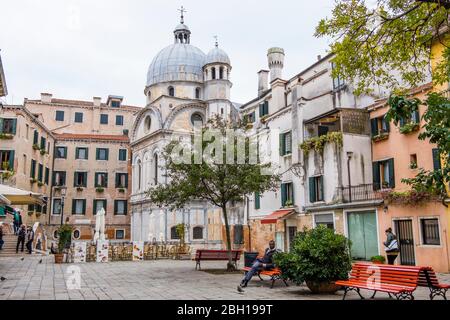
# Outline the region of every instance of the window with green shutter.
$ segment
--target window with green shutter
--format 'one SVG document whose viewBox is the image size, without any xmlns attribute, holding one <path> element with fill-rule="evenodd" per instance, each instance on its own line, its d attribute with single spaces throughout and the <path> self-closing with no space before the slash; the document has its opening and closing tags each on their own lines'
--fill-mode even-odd
<svg viewBox="0 0 450 320">
<path fill-rule="evenodd" d="M 374 190 L 378 190 L 381 188 L 380 171 L 380 163 L 378 162 L 373 162 L 373 183 L 373 188 Z"/>
<path fill-rule="evenodd" d="M 30 176 L 31 178 L 35 178 L 36 174 L 36 160 L 32 159 L 31 162 Z"/>
<path fill-rule="evenodd" d="M 108 173 L 101 172 L 97 172 L 96 174 L 95 172 L 95 187 L 101 187 L 106 188 L 108 184 Z"/>
<path fill-rule="evenodd" d="M 320 201 L 324 201 L 324 195 L 323 184 L 324 186 L 323 180 L 323 176 L 316 176 L 314 177 L 310 177 L 309 180 L 309 194 L 310 202 L 312 203 Z"/>
<path fill-rule="evenodd" d="M 40 143 L 40 149 L 45 151 L 46 149 L 46 138 L 41 136 Z"/>
<path fill-rule="evenodd" d="M 128 174 L 126 173 L 116 173 L 115 186 L 117 188 L 127 188 L 128 186 Z"/>
<path fill-rule="evenodd" d="M 84 147 L 77 147 L 76 150 L 76 159 L 88 160 L 88 148 Z"/>
<path fill-rule="evenodd" d="M 74 187 L 87 187 L 87 172 L 74 172 Z"/>
<path fill-rule="evenodd" d="M 44 165 L 40 164 L 38 166 L 38 176 L 37 180 L 40 182 L 43 182 L 43 166 Z"/>
<path fill-rule="evenodd" d="M 39 136 L 39 134 L 37 130 L 34 130 L 33 137 L 33 144 L 36 145 L 38 144 Z"/>
<path fill-rule="evenodd" d="M 127 161 L 127 149 L 119 149 L 119 161 Z"/>
<path fill-rule="evenodd" d="M 96 215 L 98 211 L 102 208 L 105 210 L 105 214 L 106 214 L 107 208 L 107 200 L 105 199 L 94 199 L 93 202 L 93 215 Z"/>
<path fill-rule="evenodd" d="M 15 135 L 16 133 L 17 119 L 0 118 L 0 133 L 9 134 Z"/>
<path fill-rule="evenodd" d="M 280 145 L 279 147 L 281 156 L 287 155 L 292 153 L 292 134 L 290 130 L 289 132 L 281 133 L 280 136 Z"/>
<path fill-rule="evenodd" d="M 374 119 L 370 119 L 371 127 L 371 133 L 372 137 L 377 136 L 379 134 L 378 127 L 378 118 L 372 118 Z"/>
<path fill-rule="evenodd" d="M 441 164 L 440 153 L 438 148 L 434 148 L 432 149 L 433 165 L 433 169 L 436 170 L 440 170 L 441 168 Z"/>
<path fill-rule="evenodd" d="M 45 184 L 47 184 L 48 186 L 49 182 L 50 171 L 48 167 L 46 167 L 45 170 L 45 176 L 44 180 Z"/>
<path fill-rule="evenodd" d="M 259 104 L 259 116 L 262 117 L 269 114 L 269 106 L 268 101 L 264 101 L 263 103 Z"/>
<path fill-rule="evenodd" d="M 77 215 L 85 215 L 86 209 L 86 199 L 73 199 L 72 202 L 72 214 Z"/>
<path fill-rule="evenodd" d="M 291 206 L 294 204 L 293 191 L 293 184 L 291 183 L 282 183 L 281 186 L 281 206 L 283 207 L 287 206 Z"/>
<path fill-rule="evenodd" d="M 96 151 L 96 160 L 108 160 L 109 156 L 109 149 L 107 148 L 97 148 Z"/>
<path fill-rule="evenodd" d="M 255 192 L 255 206 L 254 204 L 255 209 L 260 209 L 260 194 L 259 192 Z"/>
</svg>

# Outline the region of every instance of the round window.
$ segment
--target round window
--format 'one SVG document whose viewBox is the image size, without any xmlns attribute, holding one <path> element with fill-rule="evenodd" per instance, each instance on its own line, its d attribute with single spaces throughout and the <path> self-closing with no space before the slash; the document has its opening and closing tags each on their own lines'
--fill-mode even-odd
<svg viewBox="0 0 450 320">
<path fill-rule="evenodd" d="M 80 237 L 80 232 L 77 228 L 76 230 L 74 230 L 73 234 L 73 238 L 75 239 L 79 239 Z"/>
<path fill-rule="evenodd" d="M 145 119 L 144 123 L 145 127 L 145 131 L 148 132 L 150 131 L 151 127 L 151 117 L 149 116 L 148 115 Z"/>
<path fill-rule="evenodd" d="M 203 119 L 202 115 L 198 113 L 193 113 L 191 117 L 191 121 L 192 125 L 196 125 L 197 121 L 198 123 L 199 121 L 200 125 L 203 125 Z"/>
</svg>

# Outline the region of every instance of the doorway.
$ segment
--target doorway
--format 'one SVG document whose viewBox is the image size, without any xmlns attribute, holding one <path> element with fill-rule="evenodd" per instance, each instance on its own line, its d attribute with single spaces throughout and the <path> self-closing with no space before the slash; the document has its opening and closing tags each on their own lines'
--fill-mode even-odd
<svg viewBox="0 0 450 320">
<path fill-rule="evenodd" d="M 414 267 L 415 263 L 414 242 L 412 224 L 412 219 L 406 219 L 404 220 L 395 220 L 395 231 L 398 241 L 400 253 L 400 265 L 410 265 Z"/>
<path fill-rule="evenodd" d="M 378 254 L 378 245 L 377 228 L 376 215 L 375 211 L 359 211 L 357 212 L 349 212 L 347 215 L 348 236 L 352 243 L 351 248 L 351 254 L 353 259 L 358 260 L 364 260 L 368 261 L 372 257 Z"/>
</svg>

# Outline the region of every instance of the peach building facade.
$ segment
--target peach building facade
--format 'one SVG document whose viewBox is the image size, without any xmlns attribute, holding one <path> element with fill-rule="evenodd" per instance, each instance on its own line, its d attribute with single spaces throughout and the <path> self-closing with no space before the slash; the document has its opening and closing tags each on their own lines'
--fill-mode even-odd
<svg viewBox="0 0 450 320">
<path fill-rule="evenodd" d="M 377 214 L 380 248 L 384 248 L 382 243 L 385 239 L 384 230 L 391 227 L 398 238 L 400 246 L 400 255 L 395 263 L 409 265 L 430 265 L 438 272 L 448 272 L 450 268 L 448 228 L 449 223 L 448 219 L 447 208 L 441 200 L 433 200 L 414 205 L 402 205 L 394 203 L 386 203 L 378 207 Z M 434 170 L 439 162 L 436 158 L 436 145 L 426 140 L 419 140 L 418 136 L 423 129 L 424 121 L 420 119 L 427 107 L 420 104 L 418 115 L 412 115 L 410 124 L 415 121 L 419 124 L 409 133 L 401 133 L 401 123 L 397 127 L 392 123 L 386 124 L 383 119 L 389 108 L 385 100 L 376 103 L 368 108 L 373 126 L 377 127 L 377 135 L 373 136 L 372 147 L 372 154 L 374 182 L 395 192 L 409 191 L 411 187 L 402 182 L 402 178 L 411 178 L 415 177 L 419 169 Z M 434 89 L 430 83 L 415 89 L 413 95 L 423 101 L 427 93 Z M 380 254 L 384 254 L 384 250 L 380 250 Z"/>
</svg>

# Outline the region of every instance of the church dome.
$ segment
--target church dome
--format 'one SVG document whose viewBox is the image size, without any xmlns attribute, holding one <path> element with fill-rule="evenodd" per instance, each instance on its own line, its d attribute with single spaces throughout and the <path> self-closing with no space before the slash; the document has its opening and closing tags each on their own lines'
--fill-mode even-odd
<svg viewBox="0 0 450 320">
<path fill-rule="evenodd" d="M 216 44 L 216 47 L 209 51 L 209 52 L 206 57 L 205 64 L 218 63 L 224 63 L 230 65 L 231 65 L 230 60 L 227 54 L 224 50 L 220 49 Z"/>
<path fill-rule="evenodd" d="M 157 83 L 171 81 L 186 81 L 203 82 L 203 74 L 202 69 L 205 59 L 205 54 L 198 48 L 187 43 L 175 43 L 161 50 L 155 57 L 151 63 L 147 75 L 147 87 Z"/>
</svg>

